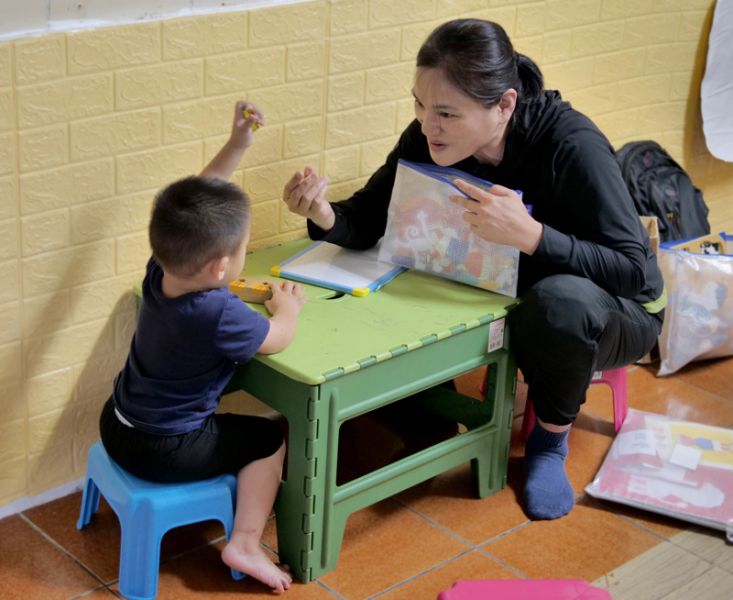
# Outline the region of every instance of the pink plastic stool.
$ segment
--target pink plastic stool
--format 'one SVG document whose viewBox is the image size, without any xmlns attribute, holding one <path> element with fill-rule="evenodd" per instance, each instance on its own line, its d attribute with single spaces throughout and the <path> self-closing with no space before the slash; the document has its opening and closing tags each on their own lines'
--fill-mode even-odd
<svg viewBox="0 0 733 600">
<path fill-rule="evenodd" d="M 612 597 L 608 591 L 591 585 L 583 580 L 459 580 L 450 588 L 441 592 L 438 596 L 438 600 L 562 600 L 611 600 Z"/>
<path fill-rule="evenodd" d="M 591 384 L 605 383 L 610 386 L 612 394 L 614 415 L 614 429 L 617 433 L 626 417 L 628 412 L 627 391 L 627 370 L 625 366 L 620 368 L 595 372 L 591 380 Z M 535 413 L 531 402 L 528 397 L 525 407 L 525 410 L 522 425 L 522 435 L 524 440 L 527 440 L 535 424 Z"/>
</svg>

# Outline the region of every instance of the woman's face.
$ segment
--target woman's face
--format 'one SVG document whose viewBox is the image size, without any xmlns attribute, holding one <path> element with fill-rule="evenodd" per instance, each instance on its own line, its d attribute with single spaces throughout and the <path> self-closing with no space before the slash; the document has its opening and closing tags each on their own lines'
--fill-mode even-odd
<svg viewBox="0 0 733 600">
<path fill-rule="evenodd" d="M 516 91 L 512 89 L 507 91 L 497 105 L 487 108 L 462 92 L 445 77 L 441 69 L 419 67 L 417 71 L 413 91 L 416 117 L 427 140 L 431 157 L 436 164 L 447 167 L 474 155 L 480 162 L 498 164 L 502 159 L 507 125 L 516 105 Z"/>
</svg>

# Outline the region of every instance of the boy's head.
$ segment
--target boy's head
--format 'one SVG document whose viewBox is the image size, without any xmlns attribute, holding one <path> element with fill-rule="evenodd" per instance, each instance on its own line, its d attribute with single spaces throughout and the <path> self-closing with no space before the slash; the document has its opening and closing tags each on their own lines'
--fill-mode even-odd
<svg viewBox="0 0 733 600">
<path fill-rule="evenodd" d="M 149 238 L 153 254 L 161 266 L 172 274 L 184 277 L 193 276 L 211 261 L 224 257 L 236 256 L 248 231 L 250 219 L 250 203 L 245 193 L 236 185 L 219 179 L 192 176 L 175 182 L 163 189 L 156 197 L 149 227 Z"/>
</svg>

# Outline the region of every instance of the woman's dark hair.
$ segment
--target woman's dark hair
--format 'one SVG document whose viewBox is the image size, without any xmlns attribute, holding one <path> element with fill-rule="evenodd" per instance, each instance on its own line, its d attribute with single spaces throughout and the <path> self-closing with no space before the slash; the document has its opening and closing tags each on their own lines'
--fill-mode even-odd
<svg viewBox="0 0 733 600">
<path fill-rule="evenodd" d="M 212 260 L 236 254 L 243 240 L 250 218 L 250 203 L 245 193 L 237 186 L 224 180 L 192 176 L 175 182 L 163 189 L 156 197 L 149 227 L 149 239 L 154 256 L 164 269 L 181 276 L 192 276 Z"/>
<path fill-rule="evenodd" d="M 440 68 L 450 82 L 468 96 L 487 107 L 496 106 L 506 89 L 513 88 L 518 92 L 518 102 L 528 101 L 540 95 L 544 86 L 541 70 L 530 58 L 515 52 L 509 37 L 499 24 L 481 19 L 457 19 L 442 24 L 431 33 L 422 45 L 417 55 L 417 67 Z"/>
</svg>

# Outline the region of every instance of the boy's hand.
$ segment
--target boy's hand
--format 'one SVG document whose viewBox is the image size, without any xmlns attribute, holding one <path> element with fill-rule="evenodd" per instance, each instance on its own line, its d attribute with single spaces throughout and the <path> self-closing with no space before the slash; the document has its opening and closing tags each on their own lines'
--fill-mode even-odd
<svg viewBox="0 0 733 600">
<path fill-rule="evenodd" d="M 272 315 L 285 314 L 289 316 L 297 316 L 300 312 L 307 299 L 306 292 L 302 285 L 289 281 L 284 281 L 271 284 L 272 292 L 272 298 L 264 302 L 265 306 Z"/>
<path fill-rule="evenodd" d="M 236 102 L 235 111 L 230 138 L 230 142 L 235 146 L 244 150 L 248 148 L 252 143 L 254 138 L 253 132 L 264 124 L 264 118 L 262 113 L 257 106 L 249 102 L 241 100 Z"/>
<path fill-rule="evenodd" d="M 264 303 L 271 314 L 269 331 L 258 352 L 262 354 L 271 354 L 283 350 L 294 339 L 299 314 L 306 301 L 306 294 L 302 285 L 288 281 L 284 281 L 277 283 L 271 283 L 272 297 Z"/>
<path fill-rule="evenodd" d="M 216 178 L 228 181 L 234 171 L 239 165 L 245 151 L 252 143 L 254 138 L 253 131 L 255 123 L 260 126 L 264 123 L 263 115 L 255 105 L 241 99 L 235 103 L 235 111 L 230 138 L 219 151 L 215 157 L 205 166 L 199 176 Z M 243 115 L 246 111 L 248 116 Z"/>
</svg>

